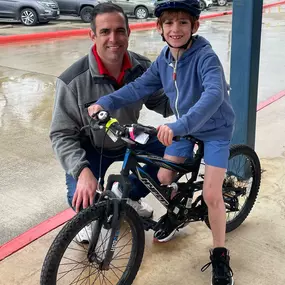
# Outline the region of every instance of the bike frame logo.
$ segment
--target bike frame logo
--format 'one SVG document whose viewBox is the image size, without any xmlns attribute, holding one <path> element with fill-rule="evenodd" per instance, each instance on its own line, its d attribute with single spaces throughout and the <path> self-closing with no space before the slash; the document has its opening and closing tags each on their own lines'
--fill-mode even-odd
<svg viewBox="0 0 285 285">
<path fill-rule="evenodd" d="M 140 171 L 137 167 L 137 172 L 140 180 L 151 192 L 166 208 L 169 204 L 169 203 L 156 187 L 150 182 L 148 178 L 144 177 L 141 176 Z"/>
</svg>

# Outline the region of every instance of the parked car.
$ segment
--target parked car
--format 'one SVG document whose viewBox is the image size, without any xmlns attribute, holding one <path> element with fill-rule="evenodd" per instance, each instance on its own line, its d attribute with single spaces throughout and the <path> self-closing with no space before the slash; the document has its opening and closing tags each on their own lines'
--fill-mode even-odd
<svg viewBox="0 0 285 285">
<path fill-rule="evenodd" d="M 134 16 L 138 19 L 145 19 L 149 17 L 153 17 L 154 13 L 154 1 L 150 0 L 113 0 L 110 2 L 112 2 L 123 8 L 124 12 L 128 15 Z"/>
<path fill-rule="evenodd" d="M 82 21 L 87 23 L 91 21 L 91 14 L 94 7 L 96 5 L 99 3 L 97 0 L 56 0 L 58 4 L 60 10 L 60 14 L 63 15 L 68 15 L 77 16 L 81 17 Z"/>
<path fill-rule="evenodd" d="M 202 11 L 212 6 L 213 6 L 213 0 L 200 0 L 200 7 Z"/>
<path fill-rule="evenodd" d="M 21 21 L 24 25 L 29 26 L 33 26 L 39 23 L 47 23 L 51 20 L 55 20 L 55 19 L 59 18 L 60 12 L 58 6 L 56 2 L 52 0 L 0 0 L 0 18 L 9 18 Z"/>
<path fill-rule="evenodd" d="M 219 6 L 226 6 L 229 1 L 227 0 L 214 0 L 214 4 L 215 4 Z"/>
</svg>

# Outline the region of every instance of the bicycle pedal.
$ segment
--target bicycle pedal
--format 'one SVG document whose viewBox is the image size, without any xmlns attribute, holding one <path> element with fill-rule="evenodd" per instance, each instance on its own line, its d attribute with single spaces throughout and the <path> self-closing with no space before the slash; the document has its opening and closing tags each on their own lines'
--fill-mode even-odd
<svg viewBox="0 0 285 285">
<path fill-rule="evenodd" d="M 143 223 L 144 229 L 147 231 L 151 229 L 154 230 L 157 224 L 157 222 L 156 222 L 150 218 L 147 218 L 141 217 L 141 219 Z"/>
</svg>

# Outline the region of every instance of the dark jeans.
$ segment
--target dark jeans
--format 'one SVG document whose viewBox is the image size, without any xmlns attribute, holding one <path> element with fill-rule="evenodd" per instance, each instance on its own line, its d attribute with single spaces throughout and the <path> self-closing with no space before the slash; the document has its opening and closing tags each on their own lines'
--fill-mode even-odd
<svg viewBox="0 0 285 285">
<path fill-rule="evenodd" d="M 90 164 L 90 168 L 94 175 L 98 181 L 99 176 L 100 158 L 100 154 L 97 149 L 96 151 L 91 144 L 86 144 L 83 146 L 86 152 L 86 157 Z M 108 157 L 103 156 L 102 160 L 101 173 L 102 178 L 104 178 L 106 172 L 109 167 L 113 162 L 118 161 L 123 161 L 125 152 L 123 149 L 118 155 L 118 151 L 105 151 L 102 153 Z M 138 200 L 141 198 L 146 196 L 149 192 L 149 191 L 134 175 L 130 175 L 132 187 L 130 194 L 130 198 L 133 200 Z M 145 145 L 141 145 L 136 148 L 138 150 L 144 150 L 158 156 L 163 156 L 165 148 L 155 137 Z M 67 196 L 68 202 L 71 207 L 73 197 L 76 189 L 77 181 L 70 175 L 66 173 Z M 147 173 L 157 182 L 159 183 L 157 177 L 158 167 L 151 166 L 145 165 L 144 168 Z"/>
</svg>

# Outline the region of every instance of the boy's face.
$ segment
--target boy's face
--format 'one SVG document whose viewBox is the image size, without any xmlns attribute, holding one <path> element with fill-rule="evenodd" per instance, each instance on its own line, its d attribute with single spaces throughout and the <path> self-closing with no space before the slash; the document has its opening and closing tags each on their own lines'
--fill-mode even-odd
<svg viewBox="0 0 285 285">
<path fill-rule="evenodd" d="M 199 21 L 195 21 L 192 25 L 191 19 L 188 13 L 184 12 L 164 12 L 168 14 L 163 15 L 162 27 L 159 23 L 158 26 L 158 31 L 164 35 L 166 41 L 172 46 L 177 48 L 187 43 L 187 42 L 191 36 L 191 32 L 196 33 L 199 27 Z"/>
</svg>

